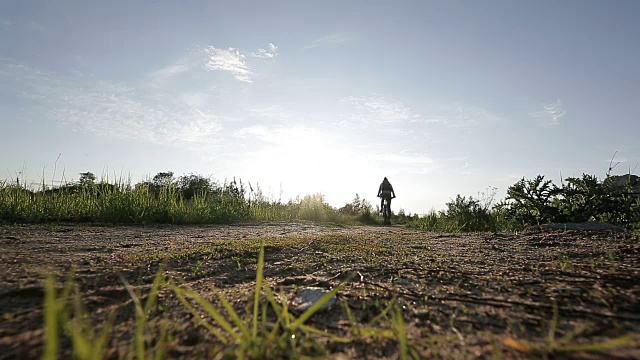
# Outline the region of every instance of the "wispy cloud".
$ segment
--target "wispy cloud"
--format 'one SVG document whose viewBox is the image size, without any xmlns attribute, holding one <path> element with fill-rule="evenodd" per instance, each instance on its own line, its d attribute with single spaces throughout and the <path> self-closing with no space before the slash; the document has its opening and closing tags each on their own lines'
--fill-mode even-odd
<svg viewBox="0 0 640 360">
<path fill-rule="evenodd" d="M 67 77 L 19 64 L 0 63 L 0 78 L 9 73 L 17 78 L 22 88 L 20 93 L 36 101 L 35 105 L 39 106 L 57 122 L 78 131 L 84 131 L 107 137 L 136 139 L 145 142 L 195 150 L 210 148 L 219 141 L 224 119 L 214 114 L 176 102 L 170 103 L 154 100 L 152 96 L 143 96 L 137 93 L 136 89 L 122 84 L 77 77 Z"/>
<path fill-rule="evenodd" d="M 566 113 L 563 105 L 559 98 L 556 101 L 546 105 L 544 105 L 542 111 L 532 112 L 528 115 L 536 119 L 541 123 L 546 126 L 556 126 L 560 124 L 560 120 Z"/>
<path fill-rule="evenodd" d="M 190 70 L 189 64 L 181 60 L 180 61 L 150 73 L 147 76 L 150 81 L 155 83 L 165 81 L 178 75 L 185 72 Z"/>
<path fill-rule="evenodd" d="M 210 46 L 204 50 L 210 56 L 205 66 L 206 69 L 212 71 L 217 70 L 228 71 L 238 80 L 249 83 L 253 82 L 252 78 L 253 74 L 250 67 L 246 62 L 246 57 L 236 48 L 221 49 Z"/>
<path fill-rule="evenodd" d="M 305 49 L 317 48 L 323 46 L 339 44 L 348 41 L 346 37 L 338 33 L 333 33 L 314 40 L 308 45 L 304 46 Z"/>
<path fill-rule="evenodd" d="M 247 61 L 247 54 L 252 57 L 264 59 L 274 59 L 277 55 L 278 46 L 272 43 L 268 43 L 267 49 L 260 48 L 255 52 L 244 52 L 237 48 L 231 47 L 227 49 L 217 48 L 211 45 L 203 50 L 208 54 L 208 59 L 205 65 L 205 69 L 212 71 L 218 70 L 230 72 L 237 80 L 249 83 L 253 82 L 254 73 Z"/>
<path fill-rule="evenodd" d="M 473 128 L 479 126 L 494 125 L 506 122 L 506 119 L 492 112 L 485 108 L 478 106 L 460 103 L 456 103 L 432 105 L 425 106 L 425 113 L 423 118 L 415 121 L 427 123 L 439 123 L 454 128 Z"/>
<path fill-rule="evenodd" d="M 253 52 L 252 51 L 251 56 L 258 58 L 267 59 L 271 59 L 275 58 L 278 54 L 277 50 L 278 46 L 272 43 L 268 43 L 267 49 L 259 48 L 257 52 Z"/>
<path fill-rule="evenodd" d="M 116 84 L 102 82 L 87 88 L 71 88 L 63 89 L 62 98 L 57 99 L 60 104 L 53 112 L 55 120 L 62 124 L 66 124 L 77 130 L 85 131 L 108 137 L 119 138 L 132 138 L 151 143 L 196 149 L 201 149 L 210 142 L 214 143 L 217 139 L 216 135 L 222 130 L 222 123 L 220 119 L 213 115 L 194 108 L 189 109 L 184 107 L 155 104 L 151 101 L 136 96 L 135 92 Z"/>
<path fill-rule="evenodd" d="M 420 114 L 416 113 L 410 108 L 398 100 L 377 94 L 370 96 L 361 96 L 357 97 L 353 96 L 342 98 L 339 102 L 349 104 L 353 107 L 353 112 L 350 116 L 352 120 L 356 120 L 364 122 L 385 123 L 392 123 L 399 122 L 414 121 L 421 118 Z"/>
</svg>

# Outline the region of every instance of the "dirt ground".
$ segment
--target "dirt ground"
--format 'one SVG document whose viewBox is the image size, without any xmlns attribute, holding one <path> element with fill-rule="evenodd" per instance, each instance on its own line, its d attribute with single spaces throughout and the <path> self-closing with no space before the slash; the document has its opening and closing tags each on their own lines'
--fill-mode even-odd
<svg viewBox="0 0 640 360">
<path fill-rule="evenodd" d="M 640 358 L 640 236 L 626 232 L 531 231 L 522 233 L 442 234 L 417 232 L 402 227 L 340 226 L 280 223 L 274 224 L 207 226 L 164 226 L 128 227 L 72 225 L 0 225 L 0 358 L 15 359 L 38 358 L 42 355 L 44 279 L 47 274 L 57 274 L 61 287 L 65 277 L 73 270 L 84 301 L 97 324 L 110 312 L 119 312 L 110 346 L 113 359 L 122 356 L 130 344 L 133 330 L 133 301 L 123 285 L 122 276 L 142 293 L 148 290 L 161 264 L 165 262 L 167 274 L 180 277 L 203 297 L 215 304 L 218 292 L 222 292 L 240 313 L 250 301 L 255 284 L 256 262 L 260 240 L 265 242 L 265 277 L 270 285 L 293 297 L 297 288 L 311 286 L 329 289 L 348 281 L 338 295 L 337 305 L 314 315 L 307 323 L 341 337 L 351 333 L 345 307 L 349 308 L 359 324 L 370 322 L 394 297 L 402 309 L 408 340 L 424 358 L 513 358 L 542 356 L 516 350 L 509 338 L 541 348 L 555 344 L 558 351 L 547 355 L 572 358 Z M 159 294 L 165 317 L 171 319 L 174 338 L 169 357 L 180 358 L 210 355 L 216 341 L 204 328 L 196 327 L 189 313 L 169 291 Z M 344 345 L 327 340 L 322 344 L 331 358 L 396 358 L 400 352 L 397 342 L 363 335 Z M 579 352 L 575 345 L 597 344 L 631 334 L 639 335 L 617 347 Z M 63 341 L 63 351 L 68 354 L 70 343 Z M 382 321 L 377 328 L 388 326 Z"/>
</svg>

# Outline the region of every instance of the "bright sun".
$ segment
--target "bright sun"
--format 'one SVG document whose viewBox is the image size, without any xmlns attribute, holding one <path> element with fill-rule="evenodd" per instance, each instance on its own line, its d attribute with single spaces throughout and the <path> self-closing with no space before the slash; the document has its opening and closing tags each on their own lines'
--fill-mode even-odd
<svg viewBox="0 0 640 360">
<path fill-rule="evenodd" d="M 292 128 L 279 130 L 265 135 L 266 145 L 258 151 L 252 154 L 245 165 L 247 170 L 252 173 L 254 178 L 270 184 L 272 188 L 272 195 L 278 196 L 280 184 L 283 191 L 283 200 L 300 195 L 319 192 L 325 195 L 325 199 L 331 203 L 344 204 L 352 198 L 360 185 L 366 182 L 371 172 L 363 157 L 350 150 L 349 144 L 344 144 L 325 134 L 303 128 Z"/>
</svg>

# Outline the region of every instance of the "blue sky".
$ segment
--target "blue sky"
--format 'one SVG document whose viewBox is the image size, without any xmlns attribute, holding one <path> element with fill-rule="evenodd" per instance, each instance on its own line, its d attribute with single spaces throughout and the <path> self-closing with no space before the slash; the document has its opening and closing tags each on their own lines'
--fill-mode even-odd
<svg viewBox="0 0 640 360">
<path fill-rule="evenodd" d="M 398 193 L 393 208 L 420 213 L 439 208 L 457 194 L 476 195 L 488 187 L 498 187 L 500 197 L 517 179 L 543 174 L 554 180 L 589 173 L 603 177 L 615 150 L 620 163 L 613 173 L 626 173 L 640 162 L 640 124 L 635 107 L 640 103 L 639 1 L 292 1 L 288 2 L 188 1 L 2 1 L 0 10 L 0 178 L 22 177 L 30 181 L 75 179 L 82 170 L 138 181 L 168 169 L 179 175 L 194 172 L 222 180 L 237 177 L 260 185 L 268 195 L 286 200 L 299 194 L 321 192 L 332 206 L 342 206 L 357 193 L 374 203 L 379 182 L 386 175 Z"/>
</svg>

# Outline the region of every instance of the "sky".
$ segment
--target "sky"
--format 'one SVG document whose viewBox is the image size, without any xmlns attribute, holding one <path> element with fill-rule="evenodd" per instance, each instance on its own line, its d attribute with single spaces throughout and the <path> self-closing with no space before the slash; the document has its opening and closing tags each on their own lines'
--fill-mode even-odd
<svg viewBox="0 0 640 360">
<path fill-rule="evenodd" d="M 494 187 L 500 199 L 514 182 L 541 174 L 554 181 L 584 173 L 603 177 L 615 152 L 613 174 L 635 172 L 640 159 L 640 123 L 637 107 L 640 102 L 640 1 L 264 1 L 52 1 L 0 0 L 0 178 L 52 184 L 79 179 L 78 172 L 93 171 L 100 179 L 129 178 L 135 183 L 163 171 L 209 175 L 221 182 L 235 178 L 258 185 L 267 196 L 285 201 L 303 194 L 322 193 L 328 203 L 339 208 L 357 194 L 375 204 L 380 180 L 387 176 L 397 193 L 392 209 L 421 214 L 440 209 L 457 194 L 476 196 Z"/>
</svg>

